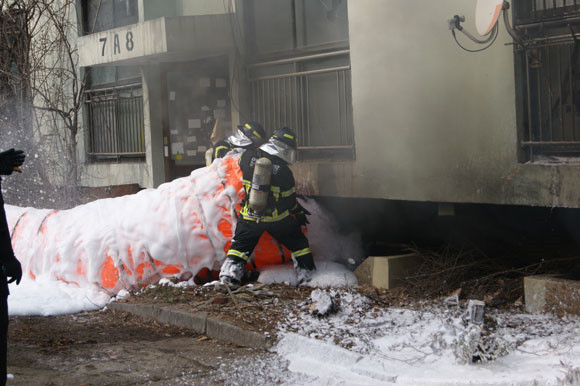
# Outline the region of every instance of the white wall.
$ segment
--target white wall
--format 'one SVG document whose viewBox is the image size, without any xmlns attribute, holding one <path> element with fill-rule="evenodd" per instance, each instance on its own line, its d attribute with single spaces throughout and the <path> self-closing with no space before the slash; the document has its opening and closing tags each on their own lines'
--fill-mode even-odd
<svg viewBox="0 0 580 386">
<path fill-rule="evenodd" d="M 489 50 L 481 53 L 466 53 L 456 45 L 447 26 L 447 19 L 456 14 L 464 14 L 472 21 L 476 1 L 452 0 L 441 1 L 401 0 L 378 1 L 360 0 L 349 2 L 349 13 L 355 138 L 357 155 L 356 173 L 365 177 L 371 191 L 380 196 L 397 199 L 446 201 L 460 201 L 482 197 L 516 162 L 516 133 L 514 80 L 512 47 L 503 45 L 511 39 L 503 32 Z M 465 27 L 475 32 L 474 24 L 467 22 Z"/>
<path fill-rule="evenodd" d="M 448 28 L 447 20 L 457 13 L 467 16 L 466 28 L 476 34 L 473 22 L 476 2 L 471 0 L 391 0 L 387 1 L 357 0 L 348 2 L 356 157 L 349 175 L 339 176 L 350 181 L 343 193 L 351 196 L 426 201 L 500 203 L 577 206 L 580 199 L 578 194 L 577 167 L 571 166 L 519 165 L 517 159 L 518 144 L 517 137 L 513 46 L 501 19 L 500 34 L 495 44 L 488 50 L 478 53 L 466 53 L 456 45 Z M 459 33 L 458 38 L 467 46 L 479 49 Z"/>
</svg>

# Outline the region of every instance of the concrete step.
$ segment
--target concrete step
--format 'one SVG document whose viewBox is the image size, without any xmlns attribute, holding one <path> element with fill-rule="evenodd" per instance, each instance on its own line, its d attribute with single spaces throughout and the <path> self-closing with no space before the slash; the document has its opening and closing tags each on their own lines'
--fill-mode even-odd
<svg viewBox="0 0 580 386">
<path fill-rule="evenodd" d="M 403 285 L 404 278 L 412 274 L 421 263 L 422 259 L 418 254 L 404 254 L 403 255 L 381 256 L 369 256 L 358 266 L 354 272 L 360 285 L 371 285 L 378 288 L 389 289 Z"/>
<path fill-rule="evenodd" d="M 113 302 L 107 306 L 111 309 L 131 313 L 146 318 L 155 320 L 159 322 L 183 328 L 190 329 L 211 338 L 241 346 L 262 349 L 266 349 L 271 346 L 271 342 L 266 336 L 252 331 L 246 330 L 220 319 L 208 316 L 208 314 L 203 312 L 189 312 L 168 306 L 162 306 L 150 304 L 139 304 L 121 303 Z"/>
<path fill-rule="evenodd" d="M 527 311 L 531 313 L 554 312 L 557 314 L 567 314 L 580 315 L 580 281 L 564 279 L 554 276 L 538 275 L 536 276 L 529 276 L 524 278 L 525 307 Z"/>
</svg>

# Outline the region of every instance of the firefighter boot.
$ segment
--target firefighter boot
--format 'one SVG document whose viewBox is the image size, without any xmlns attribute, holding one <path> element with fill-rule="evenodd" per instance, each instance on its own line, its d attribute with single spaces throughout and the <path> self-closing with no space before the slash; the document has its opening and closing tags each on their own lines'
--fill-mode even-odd
<svg viewBox="0 0 580 386">
<path fill-rule="evenodd" d="M 292 258 L 297 276 L 297 285 L 308 284 L 311 280 L 316 268 L 314 263 L 312 253 L 307 254 L 299 257 L 295 257 L 292 253 Z"/>
<path fill-rule="evenodd" d="M 244 265 L 244 261 L 239 258 L 239 261 L 232 258 L 226 258 L 222 266 L 220 271 L 219 278 L 221 283 L 227 285 L 231 288 L 232 287 L 236 287 L 236 288 L 240 286 L 243 273 Z"/>
</svg>

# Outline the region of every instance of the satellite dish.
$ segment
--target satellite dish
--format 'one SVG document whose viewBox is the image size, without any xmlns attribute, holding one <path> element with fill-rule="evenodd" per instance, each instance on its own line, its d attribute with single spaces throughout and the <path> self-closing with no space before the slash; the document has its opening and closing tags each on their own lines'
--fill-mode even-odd
<svg viewBox="0 0 580 386">
<path fill-rule="evenodd" d="M 497 21 L 500 15 L 501 11 L 503 7 L 503 0 L 478 0 L 476 6 L 475 18 L 476 28 L 479 34 L 483 36 L 487 35 L 491 32 Z"/>
</svg>

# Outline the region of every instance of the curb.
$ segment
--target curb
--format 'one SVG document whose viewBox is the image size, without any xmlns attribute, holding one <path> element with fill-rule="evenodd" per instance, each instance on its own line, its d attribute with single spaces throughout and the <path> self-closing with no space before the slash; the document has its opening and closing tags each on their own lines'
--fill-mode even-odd
<svg viewBox="0 0 580 386">
<path fill-rule="evenodd" d="M 210 317 L 205 313 L 201 312 L 197 313 L 192 313 L 174 309 L 170 307 L 164 307 L 153 305 L 121 303 L 112 302 L 106 306 L 113 310 L 131 313 L 146 318 L 153 319 L 161 323 L 169 324 L 178 327 L 190 329 L 211 338 L 241 346 L 262 349 L 268 349 L 271 345 L 265 336 L 255 332 L 242 329 L 227 322 L 216 318 Z"/>
</svg>

